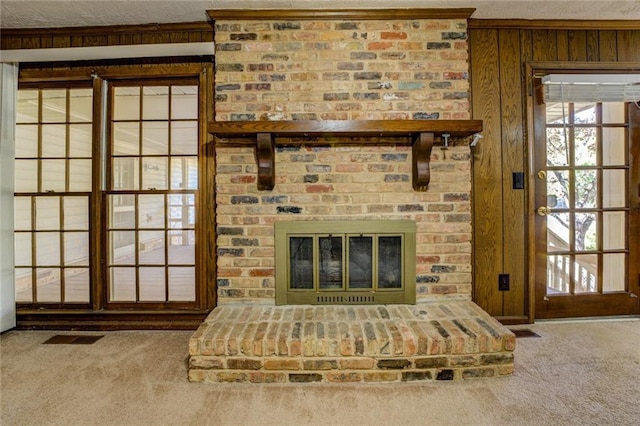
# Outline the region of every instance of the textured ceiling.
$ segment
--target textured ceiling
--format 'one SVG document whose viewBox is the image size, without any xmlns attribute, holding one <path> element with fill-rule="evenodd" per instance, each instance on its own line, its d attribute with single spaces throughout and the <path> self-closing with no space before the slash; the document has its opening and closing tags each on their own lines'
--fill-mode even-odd
<svg viewBox="0 0 640 426">
<path fill-rule="evenodd" d="M 50 0 L 46 1 L 18 0 L 1 0 L 0 5 L 0 28 L 27 28 L 112 25 L 125 24 L 129 25 L 155 23 L 194 22 L 207 20 L 206 9 L 347 9 L 420 8 L 476 8 L 472 18 L 483 19 L 526 19 L 635 20 L 640 19 L 640 0 L 604 0 L 594 1 L 566 0 L 562 1 L 542 0 L 529 1 L 525 0 L 409 0 L 209 0 L 148 1 L 142 0 L 114 1 L 97 0 L 71 1 Z"/>
</svg>

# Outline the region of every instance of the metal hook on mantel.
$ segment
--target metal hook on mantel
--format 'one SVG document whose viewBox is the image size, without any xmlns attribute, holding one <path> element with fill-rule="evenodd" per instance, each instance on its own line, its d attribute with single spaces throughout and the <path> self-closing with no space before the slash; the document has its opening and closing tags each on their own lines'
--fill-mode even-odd
<svg viewBox="0 0 640 426">
<path fill-rule="evenodd" d="M 478 144 L 479 140 L 483 138 L 483 136 L 479 133 L 477 133 L 473 135 L 473 139 L 469 146 L 471 147 L 475 147 Z"/>
<path fill-rule="evenodd" d="M 450 134 L 448 133 L 444 133 L 441 135 L 444 141 L 444 146 L 443 146 L 440 148 L 444 151 L 448 150 L 449 146 L 449 140 Z M 446 158 L 446 155 L 443 151 L 443 159 Z"/>
</svg>

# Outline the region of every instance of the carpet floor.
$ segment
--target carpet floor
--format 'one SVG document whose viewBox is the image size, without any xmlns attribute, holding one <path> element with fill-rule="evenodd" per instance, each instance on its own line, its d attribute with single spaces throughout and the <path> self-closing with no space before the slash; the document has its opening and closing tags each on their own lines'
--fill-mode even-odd
<svg viewBox="0 0 640 426">
<path fill-rule="evenodd" d="M 275 425 L 495 425 L 640 425 L 640 322 L 637 318 L 611 320 L 547 322 L 511 329 L 528 328 L 539 336 L 518 338 L 515 354 L 515 372 L 511 377 L 466 380 L 454 382 L 420 382 L 384 384 L 230 384 L 188 383 L 187 378 L 187 348 L 191 331 L 126 331 L 95 333 L 88 332 L 10 331 L 0 335 L 0 421 L 1 425 Z M 105 335 L 93 344 L 43 344 L 57 334 Z"/>
</svg>

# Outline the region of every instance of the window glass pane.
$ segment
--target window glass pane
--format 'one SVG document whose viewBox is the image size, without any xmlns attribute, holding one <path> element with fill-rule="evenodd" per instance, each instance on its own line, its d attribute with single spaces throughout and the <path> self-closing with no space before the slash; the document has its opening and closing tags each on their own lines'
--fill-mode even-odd
<svg viewBox="0 0 640 426">
<path fill-rule="evenodd" d="M 113 163 L 112 176 L 112 188 L 115 190 L 139 190 L 139 158 L 122 157 L 120 158 L 113 158 L 112 165 Z"/>
<path fill-rule="evenodd" d="M 15 271 L 15 286 L 16 302 L 32 302 L 32 269 L 16 268 Z"/>
<path fill-rule="evenodd" d="M 118 301 L 122 302 L 131 301 L 136 301 L 136 269 L 132 267 L 115 267 L 110 269 L 110 292 L 109 296 L 110 301 Z"/>
<path fill-rule="evenodd" d="M 32 247 L 31 243 L 32 233 L 30 232 L 17 232 L 14 234 L 15 260 L 15 266 L 32 266 Z"/>
<path fill-rule="evenodd" d="M 343 288 L 343 276 L 342 253 L 342 237 L 319 237 L 319 285 L 320 289 L 339 289 Z"/>
<path fill-rule="evenodd" d="M 88 197 L 70 197 L 68 196 L 63 198 L 64 207 L 64 230 L 89 230 L 89 224 Z"/>
<path fill-rule="evenodd" d="M 73 159 L 69 161 L 69 192 L 90 192 L 92 184 L 92 163 L 90 159 Z"/>
<path fill-rule="evenodd" d="M 310 237 L 291 237 L 289 240 L 289 261 L 290 265 L 289 270 L 290 277 L 289 286 L 292 289 L 313 289 L 313 264 L 314 260 L 313 251 L 313 239 Z"/>
<path fill-rule="evenodd" d="M 62 123 L 66 122 L 66 89 L 46 89 L 42 91 L 42 122 L 55 122 Z"/>
<path fill-rule="evenodd" d="M 36 270 L 37 278 L 37 302 L 61 302 L 61 270 L 58 268 L 40 268 Z"/>
<path fill-rule="evenodd" d="M 625 259 L 626 255 L 621 253 L 617 254 L 603 254 L 603 292 L 610 292 L 625 291 L 626 274 L 623 272 L 627 270 Z"/>
<path fill-rule="evenodd" d="M 547 294 L 569 294 L 570 288 L 570 279 L 571 261 L 570 256 L 564 255 L 549 255 L 547 258 Z"/>
<path fill-rule="evenodd" d="M 38 192 L 38 160 L 15 160 L 15 192 Z"/>
<path fill-rule="evenodd" d="M 44 196 L 35 198 L 36 204 L 36 214 L 35 212 L 36 220 L 36 230 L 60 230 L 60 197 L 46 197 Z"/>
<path fill-rule="evenodd" d="M 66 125 L 42 125 L 42 158 L 64 158 L 66 154 Z"/>
<path fill-rule="evenodd" d="M 569 136 L 568 134 L 569 130 L 561 128 L 547 128 L 547 166 L 565 166 L 569 165 Z"/>
<path fill-rule="evenodd" d="M 117 229 L 131 229 L 135 228 L 135 199 L 134 195 L 110 195 L 108 199 L 109 201 L 109 227 Z"/>
<path fill-rule="evenodd" d="M 597 165 L 597 135 L 595 127 L 590 127 L 586 128 L 575 128 L 575 166 Z"/>
<path fill-rule="evenodd" d="M 64 270 L 65 280 L 65 302 L 76 303 L 90 303 L 90 276 L 88 268 L 67 268 Z"/>
<path fill-rule="evenodd" d="M 173 157 L 171 160 L 171 189 L 197 189 L 198 185 L 198 170 L 197 157 Z"/>
<path fill-rule="evenodd" d="M 138 120 L 140 117 L 140 87 L 114 87 L 114 120 Z"/>
<path fill-rule="evenodd" d="M 69 154 L 70 157 L 75 157 L 92 158 L 92 125 L 88 124 L 75 124 L 69 126 L 70 138 L 69 145 L 70 143 Z"/>
<path fill-rule="evenodd" d="M 169 264 L 186 265 L 195 264 L 195 231 L 183 230 L 181 231 L 169 231 L 169 238 L 168 261 Z"/>
<path fill-rule="evenodd" d="M 551 206 L 555 208 L 568 208 L 570 203 L 569 198 L 569 172 L 565 170 L 549 170 L 547 173 L 547 195 L 549 200 L 552 200 Z"/>
<path fill-rule="evenodd" d="M 42 174 L 42 191 L 45 192 L 49 191 L 62 192 L 66 191 L 66 178 L 65 174 L 66 164 L 65 160 L 41 160 Z"/>
<path fill-rule="evenodd" d="M 576 255 L 574 265 L 574 284 L 575 286 L 574 293 L 578 294 L 581 293 L 593 293 L 598 291 L 597 275 L 598 267 L 598 256 L 594 254 L 592 255 Z"/>
<path fill-rule="evenodd" d="M 608 208 L 616 208 L 614 207 L 622 208 L 626 206 L 625 194 L 627 193 L 626 183 L 626 174 L 624 170 L 603 170 L 603 207 Z"/>
<path fill-rule="evenodd" d="M 195 267 L 168 267 L 169 281 L 169 294 L 168 301 L 195 301 Z"/>
<path fill-rule="evenodd" d="M 93 89 L 70 89 L 70 122 L 92 122 L 93 100 Z"/>
<path fill-rule="evenodd" d="M 574 122 L 578 124 L 592 123 L 596 123 L 596 104 L 589 102 L 587 103 L 574 103 Z"/>
<path fill-rule="evenodd" d="M 167 173 L 167 157 L 143 157 L 142 186 L 143 189 L 167 189 L 167 182 L 168 178 Z"/>
<path fill-rule="evenodd" d="M 193 228 L 195 223 L 195 207 L 189 203 L 193 203 L 193 195 L 172 195 L 170 197 L 171 203 L 169 211 L 169 225 L 171 229 L 188 228 Z"/>
<path fill-rule="evenodd" d="M 597 215 L 594 213 L 575 213 L 575 250 L 597 250 L 597 231 L 598 227 L 597 222 Z"/>
<path fill-rule="evenodd" d="M 35 234 L 36 242 L 36 266 L 60 266 L 60 233 L 56 232 L 41 232 Z"/>
<path fill-rule="evenodd" d="M 165 264 L 165 235 L 164 231 L 140 231 L 138 235 L 139 241 L 138 240 L 139 252 L 139 264 Z"/>
<path fill-rule="evenodd" d="M 389 236 L 391 237 L 379 237 L 378 242 L 378 288 L 402 288 L 402 237 Z"/>
<path fill-rule="evenodd" d="M 15 132 L 15 158 L 34 158 L 38 156 L 38 125 L 16 125 Z"/>
<path fill-rule="evenodd" d="M 145 122 L 143 125 L 143 131 L 142 138 L 143 136 L 142 153 L 145 155 L 168 155 L 168 122 Z"/>
<path fill-rule="evenodd" d="M 168 87 L 164 86 L 143 86 L 143 119 L 161 119 L 165 120 L 168 119 Z"/>
<path fill-rule="evenodd" d="M 602 160 L 604 166 L 626 165 L 626 160 L 627 144 L 625 138 L 625 130 L 622 128 L 608 128 L 604 127 L 602 131 L 603 135 L 602 152 Z"/>
<path fill-rule="evenodd" d="M 352 236 L 348 239 L 349 243 L 348 260 L 349 258 L 348 288 L 356 289 L 359 288 L 373 288 L 373 271 L 372 267 L 373 259 L 373 238 L 369 236 L 358 237 Z"/>
<path fill-rule="evenodd" d="M 172 107 L 171 109 L 172 113 L 172 119 L 197 119 L 198 115 L 198 86 L 172 86 L 172 99 L 171 97 Z"/>
<path fill-rule="evenodd" d="M 109 263 L 112 265 L 131 265 L 135 264 L 135 231 L 110 231 L 109 234 L 110 249 L 109 258 Z"/>
<path fill-rule="evenodd" d="M 17 123 L 37 123 L 39 114 L 38 109 L 39 102 L 38 99 L 39 94 L 38 90 L 29 90 L 21 89 L 17 91 L 16 120 Z"/>
<path fill-rule="evenodd" d="M 89 266 L 89 240 L 87 232 L 64 232 L 64 262 L 65 266 Z"/>
<path fill-rule="evenodd" d="M 593 208 L 597 207 L 597 193 L 598 189 L 597 174 L 597 170 L 575 170 L 575 209 Z"/>
<path fill-rule="evenodd" d="M 197 155 L 198 145 L 198 128 L 197 121 L 188 121 L 186 122 L 172 122 L 171 131 L 171 154 L 176 155 Z"/>
<path fill-rule="evenodd" d="M 14 197 L 14 216 L 15 230 L 32 230 L 31 215 L 31 197 Z"/>
<path fill-rule="evenodd" d="M 113 140 L 112 155 L 139 155 L 139 141 L 140 137 L 139 130 L 139 123 L 137 122 L 131 123 L 126 122 L 122 123 L 114 123 L 112 127 L 113 131 Z"/>
<path fill-rule="evenodd" d="M 626 249 L 626 233 L 625 229 L 626 225 L 626 212 L 605 212 L 603 215 L 603 246 L 604 250 Z"/>
<path fill-rule="evenodd" d="M 139 201 L 139 216 L 138 221 L 140 228 L 165 228 L 165 216 L 164 218 L 165 208 L 164 195 L 139 195 L 138 199 Z"/>
<path fill-rule="evenodd" d="M 567 251 L 569 250 L 570 238 L 570 228 L 569 213 L 554 213 L 547 215 L 547 252 Z"/>
<path fill-rule="evenodd" d="M 140 267 L 139 271 L 140 301 L 166 301 L 165 286 L 165 267 Z"/>
<path fill-rule="evenodd" d="M 602 104 L 602 122 L 605 123 L 618 124 L 622 124 L 626 122 L 625 106 L 624 102 L 606 102 Z"/>
</svg>

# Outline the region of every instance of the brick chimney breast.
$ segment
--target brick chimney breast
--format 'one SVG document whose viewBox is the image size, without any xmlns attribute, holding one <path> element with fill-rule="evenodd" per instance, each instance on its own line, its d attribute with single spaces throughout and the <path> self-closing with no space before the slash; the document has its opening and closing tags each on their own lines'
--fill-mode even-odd
<svg viewBox="0 0 640 426">
<path fill-rule="evenodd" d="M 418 302 L 445 299 L 471 299 L 471 158 L 467 144 L 453 144 L 446 151 L 434 146 L 431 159 L 432 179 L 427 192 L 414 192 L 411 183 L 411 147 L 381 137 L 378 143 L 329 146 L 296 144 L 276 147 L 276 184 L 273 191 L 257 191 L 255 153 L 253 147 L 216 147 L 216 220 L 219 231 L 217 236 L 219 305 L 238 301 L 273 304 L 275 296 L 274 222 L 281 220 L 413 220 L 417 223 L 416 246 L 416 289 Z M 365 20 L 314 20 L 216 21 L 215 119 L 219 121 L 346 120 L 407 120 L 470 119 L 468 56 L 466 19 Z"/>
</svg>

